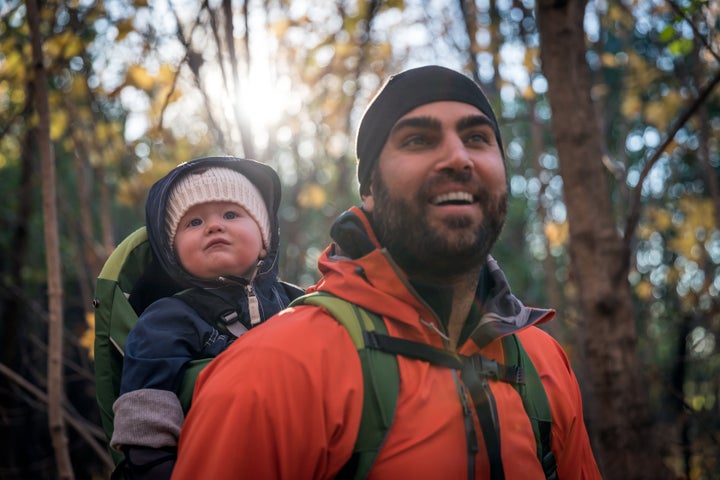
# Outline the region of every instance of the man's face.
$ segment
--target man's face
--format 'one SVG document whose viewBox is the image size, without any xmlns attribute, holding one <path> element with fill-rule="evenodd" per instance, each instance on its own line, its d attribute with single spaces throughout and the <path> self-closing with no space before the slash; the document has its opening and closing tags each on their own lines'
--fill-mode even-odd
<svg viewBox="0 0 720 480">
<path fill-rule="evenodd" d="M 502 155 L 491 122 L 478 108 L 465 103 L 444 101 L 425 104 L 411 111 L 396 122 L 380 155 L 371 183 L 371 194 L 363 199 L 364 208 L 372 213 L 377 236 L 401 267 L 411 276 L 439 280 L 452 278 L 481 266 L 503 227 L 507 208 L 507 183 Z"/>
</svg>

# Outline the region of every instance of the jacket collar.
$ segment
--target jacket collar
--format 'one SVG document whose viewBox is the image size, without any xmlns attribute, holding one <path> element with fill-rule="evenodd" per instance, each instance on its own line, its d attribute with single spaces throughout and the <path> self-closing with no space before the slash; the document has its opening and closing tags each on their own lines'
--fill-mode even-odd
<svg viewBox="0 0 720 480">
<path fill-rule="evenodd" d="M 407 278 L 391 258 L 389 252 L 381 247 L 372 229 L 371 216 L 360 208 L 352 207 L 338 218 L 331 230 L 331 236 L 335 243 L 326 252 L 324 256 L 327 260 L 345 258 L 355 264 L 353 273 L 362 275 L 363 279 L 375 287 L 372 300 L 348 298 L 348 288 L 335 293 L 364 307 L 391 318 L 400 318 L 401 304 L 408 304 L 418 310 L 426 308 L 444 329 L 452 304 L 452 287 L 417 281 Z M 461 334 L 460 345 L 470 338 L 481 348 L 495 339 L 520 330 L 531 325 L 547 322 L 554 316 L 554 311 L 526 307 L 512 294 L 504 274 L 493 257 L 488 256 L 479 280 L 475 301 Z M 392 269 L 396 275 L 387 277 Z M 363 306 L 362 300 L 370 304 Z"/>
</svg>

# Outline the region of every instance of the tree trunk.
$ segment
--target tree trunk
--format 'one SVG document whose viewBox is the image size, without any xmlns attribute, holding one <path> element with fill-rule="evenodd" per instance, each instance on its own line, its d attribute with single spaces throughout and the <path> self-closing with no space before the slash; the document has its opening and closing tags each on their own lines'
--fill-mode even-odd
<svg viewBox="0 0 720 480">
<path fill-rule="evenodd" d="M 41 158 L 42 186 L 42 199 L 48 275 L 49 326 L 48 343 L 49 347 L 47 367 L 48 373 L 48 420 L 50 433 L 57 463 L 58 477 L 62 480 L 74 478 L 73 471 L 68 449 L 68 443 L 62 409 L 63 387 L 62 362 L 63 331 L 62 308 L 62 286 L 60 264 L 57 211 L 55 201 L 55 172 L 54 157 L 51 145 L 47 80 L 43 60 L 38 0 L 28 0 L 26 4 L 28 21 L 31 34 L 34 79 L 35 85 L 35 103 L 38 114 L 38 127 Z"/>
<path fill-rule="evenodd" d="M 637 340 L 624 246 L 614 221 L 607 173 L 602 162 L 601 129 L 592 103 L 590 71 L 585 59 L 586 50 L 583 23 L 586 1 L 543 0 L 538 3 L 538 22 L 543 70 L 548 82 L 548 93 L 552 110 L 552 128 L 559 159 L 570 231 L 570 252 L 572 275 L 578 285 L 581 314 L 580 325 L 583 332 L 590 384 L 588 402 L 593 428 L 591 432 L 597 460 L 605 478 L 626 480 L 671 478 L 670 472 L 664 465 L 656 447 L 657 440 L 653 436 L 647 389 L 637 351 Z"/>
</svg>

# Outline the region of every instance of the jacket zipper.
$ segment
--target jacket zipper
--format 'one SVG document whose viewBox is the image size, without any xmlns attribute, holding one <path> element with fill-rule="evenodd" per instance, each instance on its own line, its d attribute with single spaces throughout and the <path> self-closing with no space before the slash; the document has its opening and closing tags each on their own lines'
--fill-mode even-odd
<svg viewBox="0 0 720 480">
<path fill-rule="evenodd" d="M 463 382 L 458 380 L 456 372 L 452 372 L 461 401 L 466 437 L 466 441 L 468 457 L 468 480 L 474 480 L 476 455 L 479 449 L 478 442 L 473 419 L 473 408 L 471 403 L 468 399 L 470 398 L 469 392 Z"/>
<path fill-rule="evenodd" d="M 259 303 L 252 284 L 248 284 L 246 287 L 246 290 L 248 298 L 248 309 L 250 317 L 251 326 L 256 326 L 261 322 L 261 318 L 259 308 Z"/>
<path fill-rule="evenodd" d="M 248 298 L 248 310 L 250 317 L 250 321 L 251 327 L 258 325 L 262 320 L 260 313 L 260 308 L 253 284 L 256 276 L 259 271 L 264 264 L 264 260 L 260 259 L 257 263 L 249 278 L 229 276 L 222 276 L 218 277 L 219 281 L 226 283 L 230 282 L 238 284 L 242 284 L 245 283 L 244 287 Z"/>
</svg>

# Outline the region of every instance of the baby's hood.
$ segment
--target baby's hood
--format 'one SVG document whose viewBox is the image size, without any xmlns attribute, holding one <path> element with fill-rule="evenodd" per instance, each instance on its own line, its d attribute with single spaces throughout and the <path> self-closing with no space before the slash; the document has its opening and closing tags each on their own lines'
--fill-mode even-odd
<svg viewBox="0 0 720 480">
<path fill-rule="evenodd" d="M 181 164 L 155 183 L 149 191 L 146 206 L 146 223 L 149 240 L 154 254 L 160 264 L 171 277 L 188 286 L 216 286 L 218 282 L 201 280 L 189 274 L 179 263 L 177 257 L 170 247 L 166 226 L 166 216 L 168 200 L 171 192 L 179 180 L 190 173 L 212 167 L 230 168 L 240 173 L 250 180 L 259 190 L 267 207 L 271 233 L 270 244 L 267 255 L 263 261 L 254 279 L 256 286 L 276 281 L 278 270 L 277 260 L 279 244 L 279 230 L 277 213 L 281 197 L 281 188 L 278 175 L 271 167 L 257 161 L 233 157 L 204 157 Z"/>
</svg>

